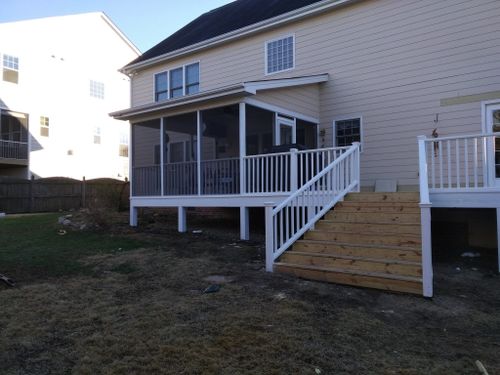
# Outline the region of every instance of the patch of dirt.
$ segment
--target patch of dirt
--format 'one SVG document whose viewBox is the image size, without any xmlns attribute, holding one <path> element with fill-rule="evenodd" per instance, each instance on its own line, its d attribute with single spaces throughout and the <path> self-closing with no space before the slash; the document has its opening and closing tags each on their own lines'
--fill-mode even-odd
<svg viewBox="0 0 500 375">
<path fill-rule="evenodd" d="M 205 374 L 480 374 L 474 363 L 479 359 L 492 375 L 500 372 L 500 277 L 486 269 L 461 265 L 461 271 L 456 270 L 457 264 L 444 264 L 436 266 L 436 297 L 431 300 L 410 296 L 308 281 L 265 272 L 262 235 L 252 242 L 238 241 L 237 223 L 190 223 L 190 232 L 183 234 L 176 233 L 175 218 L 152 216 L 143 219 L 141 227 L 134 231 L 120 222 L 112 227 L 112 231 L 153 241 L 150 248 L 87 258 L 86 262 L 93 267 L 93 275 L 36 282 L 19 288 L 0 289 L 0 349 L 0 373 L 9 374 Z M 217 293 L 203 294 L 205 288 L 214 282 L 222 286 Z"/>
</svg>

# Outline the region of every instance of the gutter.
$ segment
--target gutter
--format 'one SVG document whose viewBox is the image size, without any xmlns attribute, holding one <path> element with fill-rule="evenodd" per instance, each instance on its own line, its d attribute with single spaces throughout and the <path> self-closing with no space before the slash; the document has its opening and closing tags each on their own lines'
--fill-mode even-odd
<svg viewBox="0 0 500 375">
<path fill-rule="evenodd" d="M 270 28 L 275 27 L 321 13 L 328 10 L 353 3 L 360 0 L 326 0 L 318 3 L 289 12 L 224 34 L 215 37 L 153 58 L 123 67 L 119 71 L 125 74 L 132 74 L 136 71 L 147 67 L 192 53 L 216 46 L 245 36 L 251 35 Z"/>
</svg>

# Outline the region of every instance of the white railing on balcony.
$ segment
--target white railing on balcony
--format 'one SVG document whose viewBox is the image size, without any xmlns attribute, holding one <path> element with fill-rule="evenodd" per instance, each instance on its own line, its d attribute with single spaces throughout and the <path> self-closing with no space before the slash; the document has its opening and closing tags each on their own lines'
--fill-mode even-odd
<svg viewBox="0 0 500 375">
<path fill-rule="evenodd" d="M 295 191 L 346 151 L 350 147 L 340 147 L 338 148 L 329 148 L 301 151 L 293 149 L 289 152 L 255 155 L 244 157 L 245 177 L 245 193 L 249 194 L 270 193 L 279 193 Z"/>
<path fill-rule="evenodd" d="M 28 142 L 9 141 L 5 140 L 0 140 L 0 158 L 10 159 L 23 160 L 28 160 Z"/>
<path fill-rule="evenodd" d="M 201 162 L 201 194 L 206 195 L 222 195 L 239 194 L 240 186 L 239 177 L 240 179 L 240 167 L 239 158 L 225 158 L 227 159 L 206 160 Z"/>
<path fill-rule="evenodd" d="M 433 138 L 428 139 L 424 136 L 419 137 L 420 188 L 422 197 L 428 199 L 428 192 L 463 191 L 469 191 L 492 187 L 494 170 L 488 163 L 488 160 L 493 160 L 494 137 L 500 137 L 500 133 L 490 133 L 449 137 Z"/>
<path fill-rule="evenodd" d="M 161 195 L 161 177 L 160 166 L 149 166 L 147 167 L 134 167 L 132 170 L 132 192 L 133 196 L 157 196 Z"/>
<path fill-rule="evenodd" d="M 180 195 L 178 196 L 187 195 L 196 195 L 198 191 L 197 182 L 197 161 L 189 162 L 169 163 L 164 165 L 164 174 L 163 195 L 171 196 Z"/>
<path fill-rule="evenodd" d="M 360 148 L 359 143 L 355 143 L 329 164 L 295 192 L 274 209 L 272 203 L 266 207 L 266 270 L 272 271 L 274 261 L 308 230 L 338 202 L 348 193 L 355 190 L 359 190 L 360 182 L 359 152 Z"/>
</svg>

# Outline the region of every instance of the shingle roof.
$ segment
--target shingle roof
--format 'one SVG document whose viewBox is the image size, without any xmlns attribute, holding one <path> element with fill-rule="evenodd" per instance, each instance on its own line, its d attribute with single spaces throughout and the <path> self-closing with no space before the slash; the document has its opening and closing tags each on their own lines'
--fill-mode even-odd
<svg viewBox="0 0 500 375">
<path fill-rule="evenodd" d="M 185 26 L 158 44 L 142 54 L 140 57 L 130 63 L 129 65 L 148 60 L 162 55 L 227 33 L 295 10 L 324 0 L 238 0 L 216 9 L 202 15 Z"/>
</svg>

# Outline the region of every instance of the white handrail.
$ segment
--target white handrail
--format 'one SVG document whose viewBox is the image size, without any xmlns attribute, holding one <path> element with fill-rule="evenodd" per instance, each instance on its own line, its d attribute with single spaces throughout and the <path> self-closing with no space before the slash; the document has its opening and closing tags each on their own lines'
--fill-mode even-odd
<svg viewBox="0 0 500 375">
<path fill-rule="evenodd" d="M 359 156 L 360 143 L 355 143 L 339 157 L 333 161 L 305 184 L 276 207 L 274 209 L 271 204 L 266 206 L 266 270 L 272 272 L 274 261 L 308 230 L 329 210 L 349 192 L 358 187 L 360 183 Z"/>
</svg>

